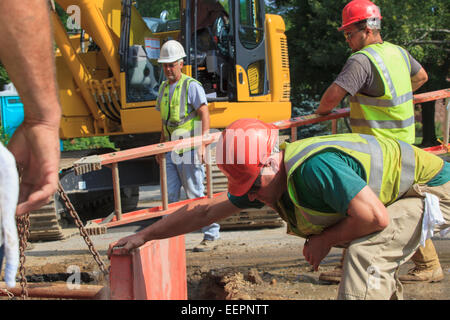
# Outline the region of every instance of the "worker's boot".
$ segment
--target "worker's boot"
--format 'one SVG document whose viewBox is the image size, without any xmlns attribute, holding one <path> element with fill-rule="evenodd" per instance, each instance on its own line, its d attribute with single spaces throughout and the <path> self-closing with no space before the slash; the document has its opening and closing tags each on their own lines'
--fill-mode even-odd
<svg viewBox="0 0 450 320">
<path fill-rule="evenodd" d="M 346 251 L 346 249 L 344 249 L 338 266 L 336 266 L 333 270 L 321 273 L 319 276 L 319 280 L 334 283 L 339 283 L 343 274 L 343 262 Z"/>
<path fill-rule="evenodd" d="M 438 282 L 444 279 L 444 275 L 441 265 L 434 269 L 423 268 L 416 266 L 414 268 L 410 269 L 406 275 L 399 276 L 399 280 L 403 283 L 407 283 L 428 282 Z"/>
<path fill-rule="evenodd" d="M 200 244 L 193 248 L 193 252 L 205 252 L 210 251 L 214 249 L 218 246 L 218 242 L 217 240 L 213 240 L 203 239 L 200 243 Z"/>
<path fill-rule="evenodd" d="M 425 243 L 425 247 L 419 247 L 411 259 L 414 263 L 415 267 L 409 270 L 407 274 L 399 276 L 399 280 L 404 283 L 431 282 L 437 282 L 443 280 L 444 276 L 439 260 L 437 253 L 431 239 L 428 239 Z"/>
</svg>

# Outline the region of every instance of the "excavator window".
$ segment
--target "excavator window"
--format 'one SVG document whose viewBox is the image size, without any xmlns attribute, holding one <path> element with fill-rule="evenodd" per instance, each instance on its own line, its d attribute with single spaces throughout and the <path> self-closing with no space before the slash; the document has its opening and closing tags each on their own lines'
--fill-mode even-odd
<svg viewBox="0 0 450 320">
<path fill-rule="evenodd" d="M 130 14 L 122 16 L 123 32 L 122 36 L 124 43 L 122 52 L 126 52 L 126 58 L 123 59 L 122 66 L 126 73 L 127 88 L 126 92 L 127 98 L 127 102 L 136 102 L 155 101 L 157 97 L 159 86 L 164 79 L 164 75 L 157 61 L 161 46 L 165 40 L 178 37 L 180 27 L 180 16 L 179 0 L 167 0 L 158 2 L 154 1 L 134 1 L 132 7 L 127 11 L 124 5 L 124 12 Z"/>
<path fill-rule="evenodd" d="M 239 16 L 240 20 L 239 29 L 239 37 L 244 47 L 248 49 L 254 49 L 260 43 L 263 38 L 263 21 L 260 20 L 259 7 L 259 1 L 251 0 L 240 0 L 239 5 Z"/>
</svg>

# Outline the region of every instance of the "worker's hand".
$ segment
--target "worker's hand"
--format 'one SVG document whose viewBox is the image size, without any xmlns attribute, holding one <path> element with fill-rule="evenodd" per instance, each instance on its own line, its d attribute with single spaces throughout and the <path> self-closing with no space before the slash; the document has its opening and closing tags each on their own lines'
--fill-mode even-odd
<svg viewBox="0 0 450 320">
<path fill-rule="evenodd" d="M 18 166 L 19 174 L 21 177 L 18 203 L 16 213 L 18 216 L 37 209 L 50 202 L 51 198 L 57 189 L 59 178 L 58 174 L 59 168 L 60 153 L 59 130 L 59 122 L 57 126 L 43 123 L 31 123 L 24 121 L 17 129 L 13 135 L 7 146 L 15 158 Z"/>
<path fill-rule="evenodd" d="M 314 271 L 318 271 L 319 265 L 322 260 L 326 257 L 331 249 L 331 246 L 327 245 L 320 235 L 314 235 L 309 237 L 305 243 L 303 250 L 303 254 L 307 262 L 313 265 Z"/>
<path fill-rule="evenodd" d="M 201 146 L 200 146 L 196 149 L 197 155 L 198 158 L 201 164 L 206 164 L 206 149 L 204 145 L 203 145 Z"/>
<path fill-rule="evenodd" d="M 112 254 L 113 255 L 125 255 L 130 254 L 131 251 L 141 246 L 146 242 L 144 238 L 138 233 L 137 233 L 121 239 L 117 241 L 110 244 L 107 253 L 108 258 L 110 259 Z"/>
</svg>

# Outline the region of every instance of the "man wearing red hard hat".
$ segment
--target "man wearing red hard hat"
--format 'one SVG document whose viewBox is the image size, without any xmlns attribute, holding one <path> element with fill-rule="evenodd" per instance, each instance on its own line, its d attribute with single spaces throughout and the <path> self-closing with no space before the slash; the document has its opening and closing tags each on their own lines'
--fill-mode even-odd
<svg viewBox="0 0 450 320">
<path fill-rule="evenodd" d="M 108 256 L 126 254 L 148 241 L 176 236 L 196 230 L 215 221 L 219 221 L 246 208 L 261 208 L 264 204 L 276 210 L 287 225 L 287 233 L 307 239 L 303 248 L 303 256 L 317 271 L 320 263 L 328 254 L 332 247 L 348 247 L 344 265 L 345 270 L 338 294 L 338 299 L 379 299 L 402 298 L 402 286 L 397 277 L 397 269 L 413 255 L 420 243 L 425 241 L 421 227 L 423 219 L 431 218 L 424 213 L 424 198 L 432 197 L 440 209 L 442 224 L 429 226 L 445 230 L 450 227 L 450 165 L 435 155 L 422 150 L 400 140 L 363 134 L 343 134 L 313 137 L 278 146 L 278 131 L 275 126 L 256 119 L 238 119 L 222 132 L 216 148 L 216 163 L 228 179 L 228 192 L 211 199 L 205 198 L 181 207 L 173 213 L 133 235 L 123 238 L 109 245 Z"/>
<path fill-rule="evenodd" d="M 382 16 L 379 7 L 369 0 L 353 0 L 346 5 L 342 12 L 342 25 L 338 30 L 343 32 L 345 38 L 353 53 L 349 58 L 337 78 L 329 87 L 323 95 L 316 113 L 322 115 L 328 113 L 339 104 L 346 95 L 350 94 L 350 123 L 352 132 L 368 134 L 399 139 L 411 144 L 415 143 L 415 124 L 413 100 L 413 92 L 422 86 L 428 79 L 427 73 L 421 65 L 403 48 L 383 40 L 380 33 Z M 443 279 L 443 274 L 436 251 L 432 242 L 428 240 L 425 247 L 419 249 L 412 259 L 416 266 L 399 279 L 404 282 L 431 281 L 439 281 Z M 319 279 L 327 281 L 339 282 L 342 274 L 342 263 L 333 270 L 322 273 Z"/>
</svg>

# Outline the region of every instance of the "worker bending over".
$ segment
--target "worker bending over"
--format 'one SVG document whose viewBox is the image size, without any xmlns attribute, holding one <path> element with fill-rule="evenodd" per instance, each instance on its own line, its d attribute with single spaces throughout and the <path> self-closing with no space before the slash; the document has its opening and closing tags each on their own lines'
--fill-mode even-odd
<svg viewBox="0 0 450 320">
<path fill-rule="evenodd" d="M 255 119 L 241 119 L 232 123 L 221 135 L 216 148 L 216 159 L 218 167 L 228 177 L 228 192 L 213 199 L 202 199 L 185 205 L 166 218 L 162 219 L 137 233 L 110 244 L 108 254 L 125 254 L 151 240 L 167 238 L 190 232 L 239 212 L 244 208 L 270 206 L 286 221 L 288 233 L 307 239 L 303 251 L 306 260 L 316 269 L 333 246 L 348 247 L 344 259 L 343 278 L 340 284 L 338 299 L 379 299 L 402 298 L 402 286 L 396 277 L 396 272 L 400 265 L 412 256 L 421 242 L 424 207 L 429 202 L 438 203 L 439 212 L 426 210 L 426 219 L 442 214 L 444 221 L 438 228 L 444 229 L 450 226 L 450 166 L 438 157 L 399 140 L 362 134 L 345 134 L 315 137 L 283 144 L 278 148 L 278 131 L 275 126 Z"/>
</svg>

